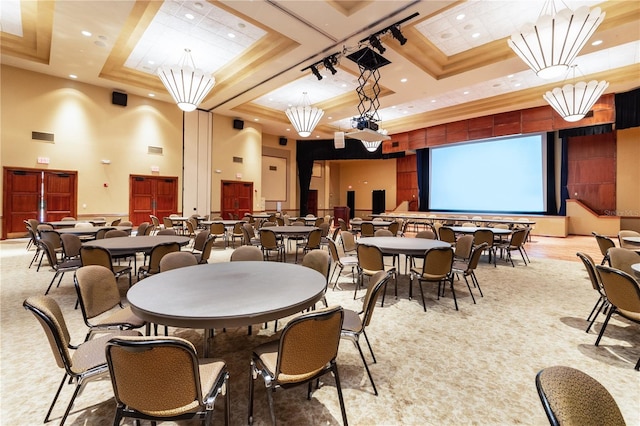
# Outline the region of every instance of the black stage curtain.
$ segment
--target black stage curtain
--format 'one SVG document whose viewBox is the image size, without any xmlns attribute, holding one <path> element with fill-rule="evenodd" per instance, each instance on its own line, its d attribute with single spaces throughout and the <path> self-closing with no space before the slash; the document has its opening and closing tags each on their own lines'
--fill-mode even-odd
<svg viewBox="0 0 640 426">
<path fill-rule="evenodd" d="M 623 129 L 640 126 L 640 88 L 628 92 L 619 94 L 615 94 L 615 101 L 616 129 L 620 130 Z"/>
<path fill-rule="evenodd" d="M 559 215 L 566 216 L 566 200 L 570 198 L 569 195 L 567 186 L 568 182 L 568 141 L 569 137 L 596 135 L 612 132 L 613 128 L 612 124 L 604 124 L 606 125 L 601 125 L 577 128 L 562 130 L 558 132 L 562 142 L 561 175 L 561 195 Z"/>
<path fill-rule="evenodd" d="M 418 204 L 419 202 L 418 211 L 428 211 L 429 175 L 429 149 L 427 148 L 416 150 L 417 171 L 417 175 L 419 195 Z"/>
<path fill-rule="evenodd" d="M 313 164 L 315 160 L 380 159 L 385 159 L 403 157 L 405 152 L 389 154 L 383 154 L 381 145 L 376 152 L 370 152 L 365 149 L 361 141 L 352 139 L 345 139 L 345 149 L 335 149 L 333 139 L 329 140 L 297 140 L 297 153 L 296 157 L 297 161 L 300 190 L 300 198 L 299 203 L 300 215 L 304 217 L 308 212 L 307 200 L 311 179 Z"/>
<path fill-rule="evenodd" d="M 556 179 L 555 174 L 555 145 L 554 140 L 555 136 L 554 132 L 547 132 L 547 189 L 546 212 L 547 215 L 557 215 L 558 211 L 556 201 L 556 196 L 555 183 Z"/>
</svg>

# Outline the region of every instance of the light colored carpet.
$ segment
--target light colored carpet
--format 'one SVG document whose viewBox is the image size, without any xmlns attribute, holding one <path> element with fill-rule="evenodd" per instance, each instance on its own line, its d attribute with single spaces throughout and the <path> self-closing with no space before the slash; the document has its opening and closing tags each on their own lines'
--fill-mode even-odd
<svg viewBox="0 0 640 426">
<path fill-rule="evenodd" d="M 483 259 L 477 273 L 485 296 L 473 304 L 463 281 L 455 281 L 460 311 L 455 311 L 449 290 L 441 300 L 436 300 L 434 287 L 426 286 L 428 312 L 424 313 L 419 299 L 408 300 L 408 279 L 401 277 L 397 301 L 389 288 L 384 308 L 377 307 L 368 334 L 379 362 L 370 366 L 380 395 L 374 396 L 356 348 L 346 339 L 341 342 L 338 360 L 349 422 L 353 425 L 502 425 L 511 424 L 544 425 L 547 421 L 535 388 L 534 378 L 538 371 L 551 365 L 567 365 L 580 369 L 600 381 L 617 401 L 628 424 L 640 424 L 640 373 L 632 369 L 640 355 L 639 325 L 612 319 L 599 348 L 593 345 L 603 320 L 602 315 L 590 333 L 585 333 L 586 318 L 597 298 L 581 263 L 535 258 L 528 267 L 518 262 L 515 268 L 502 263 L 495 268 Z M 1 279 L 1 401 L 0 422 L 4 425 L 40 425 L 63 373 L 55 364 L 42 330 L 33 316 L 22 308 L 22 301 L 30 295 L 43 293 L 53 274 L 46 266 L 38 272 L 27 267 L 34 251 L 26 252 L 24 239 L 0 242 Z M 254 346 L 273 338 L 273 322 L 266 330 L 256 326 L 252 337 L 243 329 L 217 330 L 213 345 L 214 356 L 225 358 L 231 372 L 230 387 L 232 401 L 231 418 L 233 425 L 246 424 L 250 351 Z M 341 417 L 333 377 L 325 376 L 321 388 L 315 391 L 310 401 L 306 400 L 306 386 L 275 392 L 277 420 L 283 424 L 302 425 L 341 424 Z M 88 384 L 77 400 L 67 424 L 111 424 L 115 406 L 109 381 Z M 59 288 L 54 288 L 50 294 L 61 304 L 75 342 L 81 341 L 86 333 L 80 311 L 73 309 L 76 298 L 71 274 L 66 274 Z M 351 277 L 341 277 L 339 289 L 327 291 L 328 303 L 358 310 L 362 300 L 353 300 Z M 270 424 L 264 385 L 258 379 L 255 398 L 255 425 Z M 72 386 L 66 386 L 54 411 L 52 424 L 57 424 L 72 393 Z M 170 329 L 170 333 L 189 339 L 201 349 L 201 331 L 185 329 Z M 210 262 L 227 261 L 232 250 L 217 247 Z M 222 425 L 220 400 L 214 422 Z M 126 290 L 126 279 L 119 284 Z"/>
</svg>

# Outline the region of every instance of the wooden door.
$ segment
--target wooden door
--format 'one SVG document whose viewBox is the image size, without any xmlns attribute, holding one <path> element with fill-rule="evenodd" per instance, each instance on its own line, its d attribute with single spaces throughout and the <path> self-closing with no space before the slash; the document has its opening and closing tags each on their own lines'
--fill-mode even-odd
<svg viewBox="0 0 640 426">
<path fill-rule="evenodd" d="M 306 214 L 312 214 L 315 216 L 319 215 L 318 214 L 318 192 L 319 191 L 310 189 L 308 192 L 307 203 L 307 210 Z"/>
<path fill-rule="evenodd" d="M 232 216 L 242 218 L 247 213 L 253 213 L 252 205 L 253 191 L 253 182 L 223 181 L 221 183 L 221 215 L 224 219 L 228 219 Z"/>
<path fill-rule="evenodd" d="M 24 219 L 36 218 L 41 221 L 54 221 L 66 216 L 77 216 L 77 173 L 73 171 L 60 171 L 36 169 L 8 168 L 4 167 L 4 191 L 3 198 L 4 204 L 2 238 L 13 237 L 19 237 L 25 235 Z"/>
<path fill-rule="evenodd" d="M 161 222 L 163 217 L 168 216 L 173 213 L 177 213 L 178 185 L 176 177 L 140 176 L 130 175 L 130 185 L 129 220 L 136 226 L 143 222 L 151 222 L 150 215 L 157 216 Z"/>
</svg>

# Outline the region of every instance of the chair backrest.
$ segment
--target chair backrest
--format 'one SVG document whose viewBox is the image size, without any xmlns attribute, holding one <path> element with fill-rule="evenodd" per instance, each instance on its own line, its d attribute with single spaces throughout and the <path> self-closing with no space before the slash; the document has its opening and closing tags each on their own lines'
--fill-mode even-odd
<svg viewBox="0 0 640 426">
<path fill-rule="evenodd" d="M 322 230 L 320 229 L 313 229 L 308 235 L 306 247 L 310 250 L 315 249 L 319 249 L 322 239 Z"/>
<path fill-rule="evenodd" d="M 99 265 L 109 269 L 113 274 L 112 258 L 110 253 L 108 249 L 102 247 L 92 246 L 83 246 L 80 251 L 81 259 L 83 266 L 92 265 Z"/>
<path fill-rule="evenodd" d="M 326 281 L 328 280 L 331 260 L 329 253 L 327 251 L 320 249 L 315 249 L 306 253 L 303 258 L 302 262 L 302 266 L 304 266 L 316 270 L 324 276 Z"/>
<path fill-rule="evenodd" d="M 41 239 L 38 243 L 44 252 L 47 257 L 47 260 L 50 266 L 54 269 L 58 269 L 58 258 L 56 254 L 55 249 L 50 241 Z"/>
<path fill-rule="evenodd" d="M 187 229 L 188 236 L 191 237 L 195 236 L 195 230 L 197 227 L 198 226 L 193 224 L 195 223 L 192 223 L 196 220 L 191 218 L 190 219 L 186 221 Z"/>
<path fill-rule="evenodd" d="M 614 426 L 626 424 L 617 404 L 609 392 L 596 380 L 582 371 L 570 367 L 560 366 L 554 366 L 542 370 L 535 376 L 536 387 L 544 409 L 551 425 L 570 425 L 593 426 L 607 425 Z"/>
<path fill-rule="evenodd" d="M 400 223 L 396 221 L 394 221 L 388 226 L 388 230 L 395 236 L 396 236 L 400 228 Z"/>
<path fill-rule="evenodd" d="M 579 252 L 575 254 L 580 258 L 584 265 L 587 271 L 593 288 L 601 293 L 603 292 L 602 285 L 595 263 L 591 257 L 585 253 Z"/>
<path fill-rule="evenodd" d="M 90 228 L 94 226 L 92 223 L 88 222 L 79 222 L 74 225 L 75 228 Z"/>
<path fill-rule="evenodd" d="M 304 221 L 301 221 L 297 220 L 293 222 L 290 224 L 293 226 L 305 226 L 305 225 Z"/>
<path fill-rule="evenodd" d="M 118 218 L 114 220 L 109 224 L 112 226 L 118 226 L 121 222 L 121 218 Z"/>
<path fill-rule="evenodd" d="M 621 270 L 633 276 L 634 276 L 634 272 L 631 266 L 635 263 L 640 263 L 640 257 L 636 251 L 625 248 L 619 247 L 614 247 L 609 249 L 608 253 L 609 253 L 611 267 Z"/>
<path fill-rule="evenodd" d="M 237 236 L 239 235 L 243 235 L 243 231 L 242 228 L 243 222 L 236 222 L 234 225 L 232 232 L 232 234 Z"/>
<path fill-rule="evenodd" d="M 61 221 L 73 221 L 78 220 L 74 217 L 68 216 L 61 218 Z"/>
<path fill-rule="evenodd" d="M 608 301 L 618 309 L 633 313 L 636 315 L 640 314 L 640 284 L 629 274 L 623 271 L 614 268 L 601 265 L 597 265 L 596 268 L 599 274 Z"/>
<path fill-rule="evenodd" d="M 191 252 L 185 251 L 177 251 L 165 254 L 160 261 L 159 266 L 160 272 L 163 272 L 184 267 L 197 265 L 198 263 L 195 256 Z"/>
<path fill-rule="evenodd" d="M 392 271 L 380 271 L 371 277 L 368 284 L 367 291 L 363 300 L 363 313 L 364 315 L 362 319 L 363 326 L 368 326 L 371 320 L 376 303 L 380 292 L 393 275 Z"/>
<path fill-rule="evenodd" d="M 422 231 L 418 231 L 420 232 L 416 233 L 415 238 L 434 239 L 436 239 L 436 235 L 434 231 L 430 230 L 426 230 Z"/>
<path fill-rule="evenodd" d="M 526 240 L 527 230 L 527 228 L 519 228 L 521 229 L 514 230 L 511 236 L 509 244 L 512 247 L 519 247 L 523 246 Z"/>
<path fill-rule="evenodd" d="M 37 232 L 38 226 L 41 223 L 36 219 L 28 219 L 27 221 L 34 232 Z"/>
<path fill-rule="evenodd" d="M 155 225 L 151 224 L 146 228 L 146 229 L 144 233 L 145 236 L 147 236 L 151 235 L 154 229 L 156 229 Z"/>
<path fill-rule="evenodd" d="M 143 222 L 138 225 L 136 236 L 144 236 L 146 231 L 150 224 L 148 223 L 150 222 Z"/>
<path fill-rule="evenodd" d="M 592 232 L 592 235 L 595 237 L 601 253 L 604 256 L 606 256 L 609 249 L 610 248 L 615 247 L 615 245 L 614 241 L 610 238 L 603 235 L 601 235 L 595 232 Z"/>
<path fill-rule="evenodd" d="M 278 247 L 277 238 L 275 232 L 269 229 L 264 229 L 264 228 L 260 230 L 260 242 L 262 247 L 266 249 L 274 249 Z"/>
<path fill-rule="evenodd" d="M 42 232 L 45 231 L 50 231 L 54 230 L 53 226 L 49 224 L 43 223 L 37 225 L 36 230 L 37 234 L 41 236 Z"/>
<path fill-rule="evenodd" d="M 135 337 L 115 337 L 106 344 L 106 357 L 116 402 L 141 413 L 155 413 L 162 412 L 171 414 L 184 413 L 186 406 L 191 411 L 203 405 L 202 389 L 196 352 L 192 344 L 182 338 L 170 336 L 163 337 L 145 336 Z"/>
<path fill-rule="evenodd" d="M 43 230 L 40 232 L 40 236 L 41 240 L 47 241 L 51 243 L 54 250 L 60 249 L 62 247 L 62 243 L 60 235 L 57 231 L 53 230 Z"/>
<path fill-rule="evenodd" d="M 73 363 L 69 352 L 70 336 L 63 314 L 57 302 L 52 297 L 41 295 L 28 297 L 23 303 L 23 307 L 34 314 L 40 323 L 46 335 L 58 367 L 65 369 L 70 374 L 74 374 L 72 370 Z"/>
<path fill-rule="evenodd" d="M 289 381 L 294 382 L 301 381 L 326 367 L 330 363 L 334 361 L 337 355 L 344 315 L 342 307 L 337 306 L 316 310 L 299 316 L 291 320 L 285 327 L 280 337 L 278 355 L 276 363 L 276 380 L 285 383 Z"/>
<path fill-rule="evenodd" d="M 487 248 L 487 243 L 482 243 L 481 245 L 474 246 L 469 257 L 467 265 L 467 272 L 469 272 L 476 269 L 483 251 Z"/>
<path fill-rule="evenodd" d="M 346 223 L 343 218 L 338 218 L 338 223 L 341 230 L 342 231 L 348 231 L 348 227 Z"/>
<path fill-rule="evenodd" d="M 76 235 L 70 234 L 61 234 L 60 237 L 64 254 L 66 258 L 75 258 L 80 256 L 80 250 L 82 246 L 82 242 L 80 238 Z"/>
<path fill-rule="evenodd" d="M 454 231 L 450 228 L 446 226 L 440 226 L 438 232 L 439 238 L 442 242 L 443 241 L 447 242 L 451 244 L 455 244 L 456 240 Z"/>
<path fill-rule="evenodd" d="M 473 235 L 462 235 L 457 239 L 454 253 L 456 258 L 467 259 L 470 257 L 472 248 L 473 247 L 474 237 Z"/>
<path fill-rule="evenodd" d="M 193 250 L 198 251 L 203 251 L 205 243 L 210 235 L 209 230 L 204 230 L 198 233 L 197 233 L 194 239 Z"/>
<path fill-rule="evenodd" d="M 383 255 L 381 251 L 378 247 L 361 244 L 357 245 L 357 252 L 358 262 L 361 269 L 371 272 L 384 270 L 384 264 Z"/>
<path fill-rule="evenodd" d="M 210 235 L 205 242 L 201 253 L 199 257 L 200 257 L 199 262 L 197 262 L 201 264 L 208 263 L 208 260 L 211 254 L 212 248 L 215 241 L 215 237 Z"/>
<path fill-rule="evenodd" d="M 84 320 L 96 317 L 120 304 L 121 298 L 116 279 L 111 270 L 103 266 L 97 265 L 87 265 L 76 270 L 74 281 Z"/>
<path fill-rule="evenodd" d="M 329 252 L 331 256 L 333 262 L 339 262 L 339 258 L 340 258 L 338 250 L 336 245 L 333 239 L 329 239 L 328 242 Z"/>
<path fill-rule="evenodd" d="M 262 224 L 261 227 L 272 227 L 277 226 L 277 223 L 268 221 L 269 220 L 265 220 Z"/>
<path fill-rule="evenodd" d="M 426 251 L 423 266 L 423 275 L 427 275 L 435 277 L 445 277 L 449 275 L 452 269 L 454 254 L 453 248 L 449 247 L 436 247 Z"/>
<path fill-rule="evenodd" d="M 626 237 L 640 237 L 640 233 L 636 231 L 630 230 L 620 230 L 618 234 L 618 239 L 620 247 L 632 249 L 636 249 L 640 248 L 640 244 L 627 242 L 623 239 Z"/>
<path fill-rule="evenodd" d="M 224 224 L 220 223 L 212 223 L 209 230 L 211 235 L 219 236 L 225 234 L 225 228 Z"/>
<path fill-rule="evenodd" d="M 168 229 L 162 229 L 158 231 L 156 235 L 168 235 L 173 236 L 177 235 L 176 231 L 172 228 Z"/>
<path fill-rule="evenodd" d="M 324 223 L 324 219 L 323 217 L 319 217 L 315 219 L 314 226 L 319 227 L 320 227 L 320 225 Z"/>
<path fill-rule="evenodd" d="M 119 226 L 127 226 L 132 227 L 133 225 L 134 224 L 130 221 L 121 221 L 119 224 Z"/>
<path fill-rule="evenodd" d="M 264 257 L 262 251 L 256 246 L 245 245 L 237 248 L 231 253 L 230 261 L 263 261 Z"/>
<path fill-rule="evenodd" d="M 324 223 L 328 223 L 327 224 L 331 225 L 332 221 L 332 219 L 331 215 L 327 214 L 328 215 L 325 215 L 323 219 L 324 219 Z"/>
<path fill-rule="evenodd" d="M 125 237 L 129 236 L 129 233 L 123 230 L 119 230 L 113 229 L 106 232 L 104 237 L 107 238 Z"/>
<path fill-rule="evenodd" d="M 172 220 L 168 217 L 163 217 L 163 224 L 166 230 L 167 229 L 173 228 L 173 224 Z"/>
<path fill-rule="evenodd" d="M 388 229 L 379 229 L 374 232 L 374 236 L 377 237 L 394 237 L 397 235 Z"/>
<path fill-rule="evenodd" d="M 473 245 L 479 245 L 483 243 L 486 243 L 488 247 L 492 247 L 494 244 L 494 232 L 489 229 L 479 229 L 474 232 L 473 237 Z"/>
<path fill-rule="evenodd" d="M 180 251 L 180 247 L 178 243 L 172 242 L 167 243 L 162 243 L 155 246 L 152 249 L 149 256 L 149 266 L 148 273 L 153 274 L 160 272 L 160 262 L 165 255 L 169 253 L 174 252 Z"/>
<path fill-rule="evenodd" d="M 323 237 L 327 237 L 329 233 L 330 228 L 330 224 L 326 222 L 324 222 L 320 224 L 319 227 L 321 231 L 321 236 Z"/>
<path fill-rule="evenodd" d="M 108 231 L 113 230 L 113 228 L 109 228 L 105 227 L 98 230 L 96 233 L 95 239 L 104 239 Z"/>
<path fill-rule="evenodd" d="M 460 225 L 463 227 L 476 227 L 476 224 L 473 222 L 464 222 Z"/>
<path fill-rule="evenodd" d="M 343 246 L 344 252 L 347 253 L 356 250 L 357 244 L 356 246 L 355 238 L 351 232 L 347 231 L 342 232 L 341 230 L 341 239 Z"/>
<path fill-rule="evenodd" d="M 160 227 L 160 222 L 157 216 L 153 215 L 150 215 L 150 220 L 151 218 L 152 223 L 156 229 L 159 229 Z"/>
<path fill-rule="evenodd" d="M 374 227 L 373 223 L 365 222 L 361 224 L 361 228 L 360 231 L 362 236 L 365 237 L 373 237 L 375 234 Z"/>
</svg>

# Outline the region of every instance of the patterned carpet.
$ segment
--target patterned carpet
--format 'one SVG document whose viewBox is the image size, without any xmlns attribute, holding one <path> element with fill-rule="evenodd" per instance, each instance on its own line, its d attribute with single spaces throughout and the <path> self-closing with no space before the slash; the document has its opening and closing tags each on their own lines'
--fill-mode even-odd
<svg viewBox="0 0 640 426">
<path fill-rule="evenodd" d="M 460 311 L 455 311 L 450 291 L 438 301 L 433 287 L 425 286 L 427 309 L 425 314 L 419 299 L 408 300 L 408 278 L 402 275 L 399 281 L 399 296 L 396 300 L 389 289 L 384 308 L 376 308 L 368 333 L 378 361 L 370 366 L 380 395 L 374 395 L 356 348 L 346 339 L 340 345 L 338 362 L 349 422 L 353 425 L 541 425 L 548 424 L 535 388 L 534 377 L 539 370 L 551 365 L 568 365 L 583 371 L 600 381 L 617 400 L 628 425 L 640 424 L 640 373 L 632 369 L 640 355 L 639 325 L 612 319 L 599 348 L 593 344 L 604 317 L 600 317 L 589 334 L 585 333 L 586 318 L 597 298 L 581 263 L 532 257 L 530 266 L 517 261 L 515 269 L 502 261 L 496 269 L 483 258 L 477 272 L 484 294 L 482 299 L 475 290 L 477 304 L 473 304 L 463 280 L 455 283 Z M 0 423 L 4 425 L 41 425 L 63 373 L 55 363 L 43 332 L 34 317 L 22 308 L 22 301 L 30 295 L 43 293 L 53 274 L 45 265 L 39 272 L 26 268 L 34 252 L 25 250 L 25 239 L 0 242 L 1 282 L 1 400 Z M 267 330 L 255 325 L 253 335 L 248 337 L 246 329 L 217 330 L 212 347 L 213 356 L 223 358 L 230 368 L 231 420 L 233 425 L 247 424 L 249 354 L 254 346 L 275 337 L 272 322 Z M 327 374 L 310 400 L 306 400 L 306 386 L 276 392 L 274 396 L 278 423 L 300 425 L 342 424 L 334 379 Z M 77 400 L 66 425 L 102 425 L 112 423 L 114 406 L 110 381 L 88 383 Z M 80 342 L 86 334 L 80 311 L 74 309 L 76 297 L 71 274 L 66 274 L 61 285 L 50 293 L 61 305 L 70 329 L 73 342 Z M 326 296 L 329 302 L 359 311 L 362 301 L 353 299 L 353 287 L 350 276 L 343 276 L 336 291 L 329 289 Z M 253 423 L 260 425 L 271 423 L 263 383 L 257 380 Z M 57 424 L 72 393 L 72 387 L 66 385 L 54 410 L 52 424 Z M 170 333 L 188 339 L 201 348 L 201 330 L 170 329 Z M 232 250 L 216 247 L 209 262 L 227 261 Z M 222 424 L 222 400 L 216 405 L 215 424 Z M 124 294 L 127 285 L 124 279 L 120 283 Z"/>
</svg>

